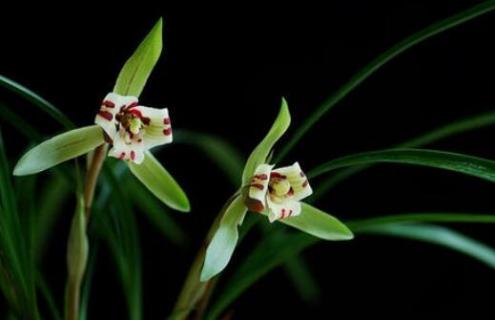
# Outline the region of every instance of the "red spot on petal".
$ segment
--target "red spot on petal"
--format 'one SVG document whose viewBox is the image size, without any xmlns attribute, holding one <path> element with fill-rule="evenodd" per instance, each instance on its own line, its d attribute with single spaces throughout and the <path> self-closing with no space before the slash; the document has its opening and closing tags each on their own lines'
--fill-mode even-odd
<svg viewBox="0 0 495 320">
<path fill-rule="evenodd" d="M 131 160 L 135 160 L 135 152 L 133 151 L 131 151 L 130 156 Z"/>
<path fill-rule="evenodd" d="M 255 175 L 254 178 L 256 179 L 263 180 L 267 180 L 268 178 L 269 177 L 265 174 L 257 174 L 259 175 Z"/>
<path fill-rule="evenodd" d="M 305 180 L 302 185 L 303 188 L 307 187 L 309 185 L 309 181 L 307 180 Z"/>
<path fill-rule="evenodd" d="M 123 160 L 125 157 L 126 153 L 125 152 L 121 152 L 120 156 L 119 157 L 120 160 Z"/>
<path fill-rule="evenodd" d="M 136 141 L 139 143 L 143 142 L 142 141 L 142 139 L 140 138 Z"/>
<path fill-rule="evenodd" d="M 163 122 L 165 125 L 170 125 L 171 123 L 170 118 L 165 118 L 164 117 Z"/>
<path fill-rule="evenodd" d="M 305 175 L 301 170 L 300 175 L 303 179 L 305 176 Z"/>
<path fill-rule="evenodd" d="M 163 134 L 166 136 L 168 136 L 172 134 L 172 130 L 171 128 L 167 128 L 163 130 Z"/>
<path fill-rule="evenodd" d="M 291 187 L 287 193 L 287 195 L 292 196 L 294 193 L 294 189 Z"/>
<path fill-rule="evenodd" d="M 250 186 L 256 188 L 260 190 L 264 190 L 264 186 L 262 184 L 254 183 L 255 184 L 251 184 Z"/>
<path fill-rule="evenodd" d="M 133 108 L 138 106 L 138 101 L 134 101 L 136 102 L 130 102 L 132 103 L 128 104 L 127 108 Z"/>
<path fill-rule="evenodd" d="M 289 213 L 288 216 L 291 216 L 293 212 L 292 208 L 290 211 L 289 209 Z"/>
<path fill-rule="evenodd" d="M 113 117 L 112 113 L 111 113 L 107 111 L 100 110 L 97 114 L 108 121 L 110 121 L 114 118 Z"/>
<path fill-rule="evenodd" d="M 151 125 L 150 124 L 151 121 L 149 117 L 141 117 L 141 122 L 142 120 L 143 124 L 147 125 Z"/>
<path fill-rule="evenodd" d="M 286 209 L 281 209 L 281 216 L 282 220 L 284 217 L 285 219 Z"/>
<path fill-rule="evenodd" d="M 102 102 L 102 106 L 103 105 L 108 108 L 113 108 L 115 107 L 115 103 L 111 101 L 107 100 L 105 100 Z"/>
<path fill-rule="evenodd" d="M 270 174 L 270 178 L 275 178 L 284 179 L 288 178 L 286 176 L 276 172 L 271 172 Z"/>
</svg>

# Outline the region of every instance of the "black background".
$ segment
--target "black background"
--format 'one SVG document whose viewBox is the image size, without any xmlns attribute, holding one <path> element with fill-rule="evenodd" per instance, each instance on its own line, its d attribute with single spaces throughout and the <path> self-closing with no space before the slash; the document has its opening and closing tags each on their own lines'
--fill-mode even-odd
<svg viewBox="0 0 495 320">
<path fill-rule="evenodd" d="M 285 6 L 272 10 L 263 5 L 191 6 L 180 9 L 165 2 L 146 13 L 121 5 L 122 11 L 106 11 L 94 8 L 47 8 L 37 13 L 11 9 L 0 22 L 2 43 L 0 69 L 1 73 L 27 86 L 58 106 L 79 126 L 91 123 L 100 100 L 111 89 L 121 66 L 159 16 L 164 16 L 164 53 L 140 99 L 145 105 L 169 108 L 174 127 L 213 133 L 224 137 L 247 155 L 267 131 L 277 112 L 281 95 L 285 96 L 290 104 L 293 121 L 289 136 L 318 105 L 371 59 L 406 36 L 433 22 L 473 5 L 478 1 L 402 1 L 391 4 L 383 1 L 334 1 L 325 5 Z M 301 313 L 312 319 L 359 315 L 401 318 L 406 315 L 453 315 L 462 312 L 490 312 L 493 295 L 489 293 L 495 284 L 493 270 L 460 254 L 437 247 L 400 239 L 358 236 L 355 241 L 344 243 L 322 243 L 304 253 L 322 289 L 320 302 L 310 305 L 303 303 L 281 269 L 277 269 L 244 294 L 234 307 L 237 319 L 265 318 L 267 310 L 285 318 L 297 318 Z M 495 101 L 494 91 L 495 51 L 492 47 L 495 16 L 493 12 L 422 43 L 385 66 L 322 118 L 282 164 L 297 160 L 307 169 L 334 157 L 361 151 L 385 148 L 451 121 L 493 109 Z M 319 202 L 318 206 L 344 219 L 410 212 L 452 211 L 457 212 L 494 213 L 493 185 L 471 178 L 435 170 L 405 166 L 383 165 L 356 176 L 338 187 Z M 144 259 L 144 306 L 146 319 L 162 319 L 170 310 L 193 256 L 214 216 L 233 189 L 215 166 L 193 148 L 174 144 L 158 156 L 186 189 L 192 201 L 193 211 L 190 215 L 174 214 L 193 239 L 187 249 L 178 249 L 162 238 L 154 226 L 139 215 Z M 102 252 L 91 298 L 90 319 L 124 319 L 125 309 L 112 262 Z M 439 142 L 430 147 L 494 158 L 493 129 L 487 128 Z M 43 269 L 62 302 L 65 246 L 69 219 L 68 214 L 60 222 Z M 32 112 L 31 108 L 2 90 L 2 97 L 50 136 L 62 128 Z M 9 125 L 1 122 L 10 157 L 15 160 L 27 144 Z M 492 226 L 460 225 L 455 228 L 495 246 Z M 236 253 L 231 268 L 248 246 L 247 242 Z"/>
</svg>

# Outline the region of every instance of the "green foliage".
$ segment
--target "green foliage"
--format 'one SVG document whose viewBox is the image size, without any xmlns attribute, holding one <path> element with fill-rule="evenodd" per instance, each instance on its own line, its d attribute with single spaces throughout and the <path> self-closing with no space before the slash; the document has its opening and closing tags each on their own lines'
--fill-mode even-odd
<svg viewBox="0 0 495 320">
<path fill-rule="evenodd" d="M 63 162 L 77 157 L 87 153 L 100 145 L 104 143 L 103 133 L 100 127 L 96 125 L 84 127 L 65 132 L 42 143 L 33 148 L 24 155 L 18 162 L 14 170 L 14 175 L 20 176 L 38 173 L 57 165 Z"/>
<path fill-rule="evenodd" d="M 141 93 L 154 67 L 160 56 L 162 49 L 162 29 L 163 21 L 161 17 L 153 28 L 140 44 L 133 54 L 127 61 L 121 70 L 119 74 L 113 91 L 121 95 L 128 96 L 134 96 L 138 97 Z"/>
<path fill-rule="evenodd" d="M 242 186 L 246 186 L 252 177 L 257 167 L 261 164 L 266 163 L 268 156 L 276 142 L 278 141 L 289 127 L 291 119 L 287 103 L 285 99 L 282 99 L 281 107 L 279 113 L 267 135 L 265 137 L 253 151 L 246 162 L 242 176 Z"/>
<path fill-rule="evenodd" d="M 184 212 L 190 211 L 190 204 L 186 195 L 180 186 L 168 172 L 156 159 L 150 152 L 146 152 L 143 163 L 139 164 L 139 165 L 129 161 L 129 167 L 134 176 L 146 186 L 157 198 L 170 207 L 176 210 Z"/>
</svg>

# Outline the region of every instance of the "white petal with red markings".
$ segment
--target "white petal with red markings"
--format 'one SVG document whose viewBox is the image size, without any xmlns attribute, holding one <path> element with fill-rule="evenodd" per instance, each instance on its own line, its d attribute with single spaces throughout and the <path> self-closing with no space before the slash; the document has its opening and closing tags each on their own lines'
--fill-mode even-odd
<svg viewBox="0 0 495 320">
<path fill-rule="evenodd" d="M 299 201 L 287 200 L 279 202 L 272 200 L 270 196 L 268 196 L 267 199 L 268 213 L 269 221 L 274 222 L 275 220 L 282 219 L 290 217 L 299 215 L 301 211 L 301 205 Z"/>
<path fill-rule="evenodd" d="M 105 96 L 102 102 L 100 109 L 95 118 L 95 123 L 101 126 L 109 138 L 113 139 L 117 132 L 116 126 L 117 122 L 116 119 L 116 115 L 120 112 L 122 107 L 137 104 L 139 98 L 132 96 L 122 96 L 114 93 L 110 93 Z"/>
<path fill-rule="evenodd" d="M 249 188 L 249 197 L 264 203 L 267 195 L 270 175 L 273 165 L 261 164 L 256 168 L 255 173 L 251 181 Z"/>
<path fill-rule="evenodd" d="M 117 158 L 121 160 L 132 161 L 137 164 L 141 164 L 144 159 L 144 147 L 142 141 L 141 143 L 135 142 L 130 144 L 126 143 L 124 139 L 120 138 L 114 140 L 114 144 L 109 152 L 109 156 Z"/>
<path fill-rule="evenodd" d="M 172 142 L 172 132 L 171 123 L 167 108 L 159 109 L 141 106 L 138 106 L 132 109 L 140 112 L 142 116 L 141 120 L 143 121 L 144 127 L 143 131 L 144 131 L 143 139 L 146 150 L 156 146 Z"/>
<path fill-rule="evenodd" d="M 298 201 L 302 200 L 312 194 L 312 189 L 306 176 L 303 171 L 302 171 L 298 162 L 295 162 L 293 165 L 273 170 L 273 172 L 278 173 L 284 176 L 286 176 L 292 188 L 293 192 L 292 199 Z"/>
</svg>

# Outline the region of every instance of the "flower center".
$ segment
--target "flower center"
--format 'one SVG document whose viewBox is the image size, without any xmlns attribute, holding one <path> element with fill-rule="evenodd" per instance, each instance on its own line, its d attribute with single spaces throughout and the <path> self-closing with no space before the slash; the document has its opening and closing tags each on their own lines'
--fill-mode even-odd
<svg viewBox="0 0 495 320">
<path fill-rule="evenodd" d="M 290 189 L 291 191 L 291 186 L 289 182 L 285 179 L 272 179 L 269 184 L 271 194 L 280 197 L 284 196 L 289 193 Z"/>
</svg>

